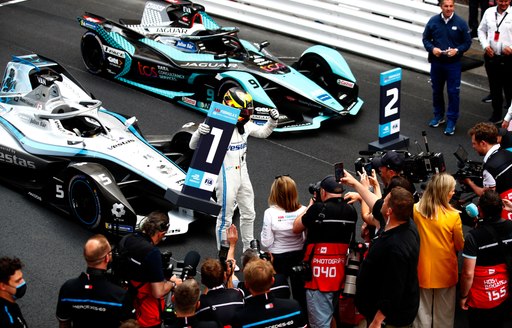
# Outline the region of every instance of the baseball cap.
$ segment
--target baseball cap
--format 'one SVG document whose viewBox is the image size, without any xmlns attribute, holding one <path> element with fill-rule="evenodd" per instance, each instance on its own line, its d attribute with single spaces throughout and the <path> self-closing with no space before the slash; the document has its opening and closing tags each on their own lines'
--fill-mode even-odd
<svg viewBox="0 0 512 328">
<path fill-rule="evenodd" d="M 512 146 L 512 133 L 511 133 L 505 128 L 499 128 L 498 131 L 498 135 L 502 137 L 500 144 L 503 149 L 511 148 Z"/>
<path fill-rule="evenodd" d="M 321 181 L 320 186 L 324 190 L 329 193 L 337 194 L 341 194 L 343 192 L 343 188 L 342 184 L 338 183 L 336 180 L 334 175 L 328 175 Z"/>
<path fill-rule="evenodd" d="M 372 166 L 376 169 L 385 166 L 395 171 L 401 171 L 403 166 L 404 158 L 404 156 L 392 150 L 388 151 L 381 157 L 374 158 L 372 161 Z"/>
</svg>

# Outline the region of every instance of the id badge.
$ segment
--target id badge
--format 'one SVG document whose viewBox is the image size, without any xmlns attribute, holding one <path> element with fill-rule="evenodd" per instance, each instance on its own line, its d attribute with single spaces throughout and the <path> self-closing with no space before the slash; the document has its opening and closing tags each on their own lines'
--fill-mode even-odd
<svg viewBox="0 0 512 328">
<path fill-rule="evenodd" d="M 495 42 L 499 41 L 500 32 L 498 31 L 497 30 L 494 34 L 494 40 Z"/>
</svg>

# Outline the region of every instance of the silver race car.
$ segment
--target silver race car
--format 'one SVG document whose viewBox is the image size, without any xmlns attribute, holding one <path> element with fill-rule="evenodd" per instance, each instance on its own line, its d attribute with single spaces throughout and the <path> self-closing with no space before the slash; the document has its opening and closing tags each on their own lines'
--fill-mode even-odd
<svg viewBox="0 0 512 328">
<path fill-rule="evenodd" d="M 188 143 L 192 127 L 186 126 L 172 136 L 162 136 L 144 137 L 137 126 L 135 117 L 129 118 L 106 109 L 73 78 L 63 67 L 53 61 L 38 55 L 33 54 L 14 58 L 7 65 L 0 89 L 0 179 L 25 192 L 34 199 L 53 206 L 75 217 L 81 224 L 90 229 L 122 233 L 131 232 L 148 212 L 157 209 L 167 210 L 170 217 L 169 235 L 186 233 L 189 224 L 202 214 L 214 215 L 219 212 L 216 203 L 190 198 L 180 193 L 191 155 Z"/>
</svg>

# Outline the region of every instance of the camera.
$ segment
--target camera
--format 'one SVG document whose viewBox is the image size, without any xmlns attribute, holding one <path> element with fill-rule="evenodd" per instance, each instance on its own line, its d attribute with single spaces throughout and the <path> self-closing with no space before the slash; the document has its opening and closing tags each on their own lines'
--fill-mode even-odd
<svg viewBox="0 0 512 328">
<path fill-rule="evenodd" d="M 476 185 L 481 186 L 483 185 L 483 164 L 479 162 L 475 162 L 468 159 L 468 154 L 466 150 L 459 144 L 458 148 L 454 154 L 457 160 L 457 164 L 458 170 L 453 176 L 458 180 L 463 180 L 467 178 L 471 178 L 475 183 Z M 464 185 L 462 185 L 463 192 L 471 192 L 472 190 Z"/>
<path fill-rule="evenodd" d="M 231 269 L 233 265 L 233 261 L 227 261 L 227 258 L 229 250 L 229 244 L 226 240 L 222 240 L 220 244 L 220 248 L 218 254 L 218 258 L 225 272 L 228 268 L 228 264 L 230 269 Z"/>
<path fill-rule="evenodd" d="M 170 251 L 165 251 L 161 253 L 162 267 L 164 275 L 164 276 L 167 280 L 171 278 L 173 276 L 174 272 L 174 267 L 173 263 L 171 263 L 172 256 L 172 252 Z"/>
<path fill-rule="evenodd" d="M 255 239 L 250 242 L 250 248 L 256 251 L 259 255 L 260 259 L 265 259 L 263 260 L 271 261 L 271 257 L 269 253 L 267 252 L 262 251 L 260 245 L 260 241 L 257 239 Z"/>
<path fill-rule="evenodd" d="M 355 242 L 349 249 L 349 253 L 347 259 L 347 264 L 345 272 L 345 283 L 343 291 L 343 296 L 350 297 L 354 296 L 356 293 L 356 281 L 360 266 L 363 256 L 367 249 L 366 243 L 360 242 Z"/>
<path fill-rule="evenodd" d="M 314 196 L 318 195 L 320 191 L 320 187 L 321 181 L 317 181 L 319 182 L 309 184 L 308 190 L 310 194 Z"/>
<path fill-rule="evenodd" d="M 312 267 L 311 269 L 310 263 L 306 261 L 302 261 L 301 264 L 302 265 L 294 266 L 291 268 L 294 274 L 301 275 L 305 282 L 306 281 L 311 281 L 313 276 Z"/>
</svg>

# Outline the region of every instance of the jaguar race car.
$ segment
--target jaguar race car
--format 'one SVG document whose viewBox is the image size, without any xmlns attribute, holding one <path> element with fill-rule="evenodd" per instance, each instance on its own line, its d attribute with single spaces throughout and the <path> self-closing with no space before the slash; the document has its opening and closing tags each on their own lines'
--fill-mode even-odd
<svg viewBox="0 0 512 328">
<path fill-rule="evenodd" d="M 356 115 L 364 102 L 358 97 L 358 86 L 355 78 L 344 58 L 336 51 L 325 46 L 315 45 L 304 51 L 299 60 L 289 66 L 266 50 L 269 42 L 254 43 L 238 38 L 236 27 L 220 27 L 206 12 L 202 5 L 183 0 L 152 0 L 146 2 L 141 20 L 121 19 L 117 22 L 88 12 L 77 19 L 86 30 L 81 40 L 81 51 L 84 63 L 90 73 L 102 75 L 175 101 L 183 105 L 206 113 L 212 101 L 220 102 L 227 89 L 237 85 L 249 92 L 253 97 L 255 110 L 252 119 L 256 124 L 264 124 L 269 118 L 270 109 L 277 108 L 280 113 L 277 132 L 318 129 L 323 121 L 346 115 Z"/>
<path fill-rule="evenodd" d="M 106 109 L 95 99 L 59 64 L 41 56 L 33 54 L 14 58 L 7 65 L 0 88 L 0 179 L 21 190 L 37 201 L 51 205 L 71 215 L 87 228 L 114 233 L 123 233 L 132 231 L 148 212 L 157 209 L 169 211 L 170 223 L 167 235 L 187 233 L 189 223 L 205 214 L 216 215 L 219 209 L 214 202 L 188 198 L 180 194 L 186 174 L 183 169 L 188 165 L 191 154 L 188 143 L 193 127 L 186 126 L 172 136 L 143 136 L 136 123 L 136 117 L 129 118 Z M 171 199 L 180 199 L 179 203 L 172 203 Z M 187 208 L 181 205 L 186 200 Z"/>
</svg>

